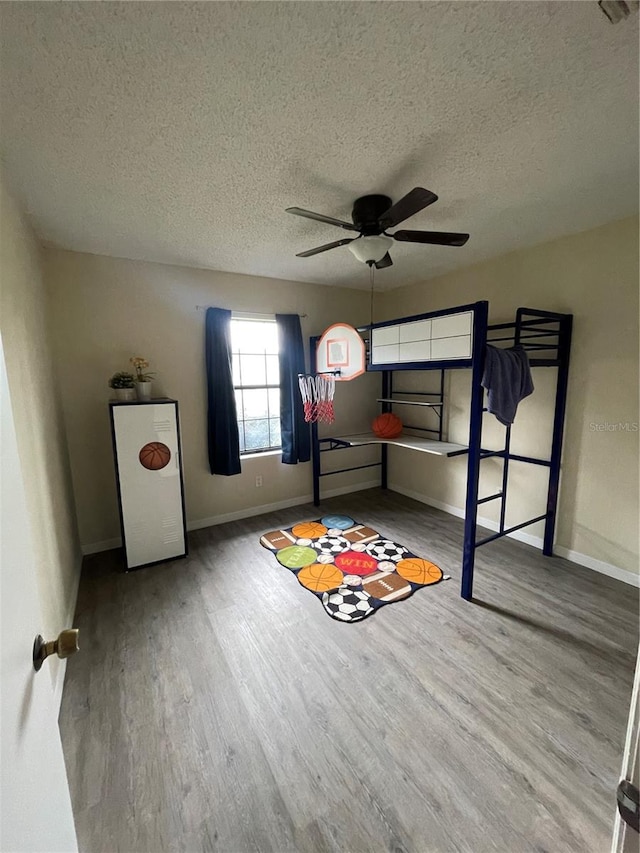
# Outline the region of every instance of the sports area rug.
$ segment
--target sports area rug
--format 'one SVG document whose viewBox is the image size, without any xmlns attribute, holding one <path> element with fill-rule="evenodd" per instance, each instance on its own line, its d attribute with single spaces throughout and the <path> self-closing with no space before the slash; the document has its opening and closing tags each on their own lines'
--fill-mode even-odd
<svg viewBox="0 0 640 853">
<path fill-rule="evenodd" d="M 325 610 L 330 616 L 344 622 L 361 621 L 374 613 L 382 606 L 408 598 L 417 590 L 448 578 L 437 565 L 412 553 L 409 549 L 388 539 L 378 531 L 345 515 L 327 515 L 318 520 L 301 522 L 289 528 L 266 532 L 260 539 L 261 544 L 273 553 L 280 564 L 295 574 L 299 583 L 320 599 Z"/>
</svg>

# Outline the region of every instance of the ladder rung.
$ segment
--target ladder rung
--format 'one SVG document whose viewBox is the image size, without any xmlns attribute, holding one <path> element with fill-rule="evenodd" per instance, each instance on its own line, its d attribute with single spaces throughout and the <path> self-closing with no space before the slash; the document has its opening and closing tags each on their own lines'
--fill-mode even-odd
<svg viewBox="0 0 640 853">
<path fill-rule="evenodd" d="M 477 503 L 478 505 L 484 503 L 503 497 L 503 492 L 501 492 L 479 499 L 478 499 Z"/>
</svg>

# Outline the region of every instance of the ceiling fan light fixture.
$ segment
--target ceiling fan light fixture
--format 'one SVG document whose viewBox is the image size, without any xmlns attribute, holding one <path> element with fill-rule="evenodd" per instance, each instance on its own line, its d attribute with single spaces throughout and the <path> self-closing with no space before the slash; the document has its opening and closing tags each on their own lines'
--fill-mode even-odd
<svg viewBox="0 0 640 853">
<path fill-rule="evenodd" d="M 347 246 L 357 260 L 363 263 L 375 263 L 381 260 L 387 253 L 393 242 L 391 238 L 383 235 L 358 237 Z"/>
</svg>

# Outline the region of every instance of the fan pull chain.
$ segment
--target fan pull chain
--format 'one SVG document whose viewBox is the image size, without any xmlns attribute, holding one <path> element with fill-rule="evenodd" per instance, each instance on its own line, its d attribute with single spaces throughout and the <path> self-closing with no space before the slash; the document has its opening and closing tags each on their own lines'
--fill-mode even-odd
<svg viewBox="0 0 640 853">
<path fill-rule="evenodd" d="M 373 325 L 373 317 L 374 295 L 374 265 L 370 263 L 369 267 L 370 271 L 370 325 Z"/>
</svg>

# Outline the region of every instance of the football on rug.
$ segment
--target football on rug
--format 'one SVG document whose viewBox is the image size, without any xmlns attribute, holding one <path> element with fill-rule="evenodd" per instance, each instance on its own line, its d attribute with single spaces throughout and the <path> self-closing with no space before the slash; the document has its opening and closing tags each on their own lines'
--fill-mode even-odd
<svg viewBox="0 0 640 853">
<path fill-rule="evenodd" d="M 345 515 L 328 515 L 318 520 L 301 522 L 292 527 L 265 533 L 260 540 L 261 544 L 273 553 L 280 564 L 295 574 L 299 583 L 320 599 L 325 610 L 330 616 L 344 622 L 360 621 L 371 615 L 382 606 L 408 598 L 417 590 L 448 578 L 437 565 L 412 553 L 409 549 L 388 539 L 372 528 Z"/>
</svg>

